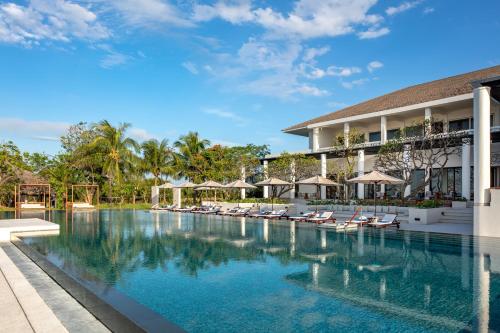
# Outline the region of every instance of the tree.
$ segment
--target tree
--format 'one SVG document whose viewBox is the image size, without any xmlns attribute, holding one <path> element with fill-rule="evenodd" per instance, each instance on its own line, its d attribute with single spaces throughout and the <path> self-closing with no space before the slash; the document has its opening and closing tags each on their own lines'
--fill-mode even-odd
<svg viewBox="0 0 500 333">
<path fill-rule="evenodd" d="M 443 122 L 430 119 L 423 122 L 418 122 L 401 130 L 401 136 L 397 138 L 390 140 L 380 148 L 377 156 L 376 167 L 387 172 L 392 172 L 396 171 L 401 172 L 404 181 L 403 188 L 413 183 L 414 175 L 414 170 L 423 170 L 424 174 L 424 180 L 411 189 L 410 195 L 413 196 L 417 193 L 423 192 L 424 188 L 431 183 L 432 169 L 438 169 L 441 175 L 451 156 L 458 153 L 458 149 L 465 134 L 457 132 L 442 133 Z"/>
<path fill-rule="evenodd" d="M 23 161 L 21 153 L 19 149 L 11 140 L 5 143 L 0 143 L 0 203 L 5 205 L 8 204 L 12 197 L 12 191 L 21 171 L 27 168 Z"/>
<path fill-rule="evenodd" d="M 75 151 L 81 147 L 89 144 L 95 139 L 97 134 L 94 126 L 90 128 L 86 122 L 79 122 L 78 124 L 72 125 L 67 130 L 65 135 L 61 136 L 60 140 L 62 148 L 67 152 L 71 153 Z"/>
<path fill-rule="evenodd" d="M 277 158 L 269 163 L 267 172 L 269 177 L 273 177 L 292 183 L 292 182 L 311 177 L 319 173 L 319 161 L 312 157 L 301 154 L 293 154 L 284 152 Z M 286 186 L 284 187 L 274 187 L 273 197 L 279 197 L 291 190 L 293 187 Z"/>
<path fill-rule="evenodd" d="M 205 168 L 206 161 L 201 153 L 210 145 L 210 141 L 205 139 L 200 138 L 197 132 L 190 132 L 186 135 L 181 136 L 178 140 L 174 142 L 174 147 L 177 148 L 177 153 L 174 154 L 174 158 L 175 168 L 178 176 L 184 177 L 194 182 L 201 182 L 203 179 L 202 175 Z"/>
<path fill-rule="evenodd" d="M 173 173 L 172 164 L 172 151 L 168 144 L 168 141 L 165 139 L 160 142 L 156 139 L 152 139 L 142 143 L 141 147 L 143 152 L 143 157 L 141 165 L 141 170 L 150 174 L 153 175 L 154 181 L 154 185 L 157 186 L 159 180 L 161 180 L 162 175 L 170 175 Z"/>
<path fill-rule="evenodd" d="M 333 145 L 335 151 L 337 155 L 341 160 L 341 162 L 330 166 L 330 173 L 336 175 L 338 182 L 344 185 L 345 191 L 344 190 L 346 201 L 351 197 L 350 186 L 347 182 L 347 180 L 353 178 L 355 175 L 354 169 L 356 162 L 357 153 L 356 146 L 364 142 L 363 134 L 353 127 L 349 132 L 347 136 L 340 134 L 334 138 Z"/>
<path fill-rule="evenodd" d="M 102 162 L 102 171 L 108 180 L 108 196 L 111 201 L 113 190 L 113 184 L 120 184 L 125 170 L 131 169 L 138 160 L 134 152 L 139 152 L 139 146 L 136 141 L 131 138 L 126 136 L 126 130 L 131 126 L 128 123 L 120 124 L 116 127 L 112 126 L 106 119 L 92 126 L 96 134 L 94 139 L 89 143 L 81 147 L 81 154 L 92 159 L 96 159 Z"/>
</svg>

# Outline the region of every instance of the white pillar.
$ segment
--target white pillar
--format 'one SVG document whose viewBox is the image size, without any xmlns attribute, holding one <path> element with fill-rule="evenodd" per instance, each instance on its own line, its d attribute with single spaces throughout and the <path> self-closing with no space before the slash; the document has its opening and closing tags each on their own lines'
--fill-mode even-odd
<svg viewBox="0 0 500 333">
<path fill-rule="evenodd" d="M 471 193 L 470 192 L 470 175 L 471 171 L 470 154 L 470 150 L 471 146 L 470 143 L 470 139 L 464 139 L 462 142 L 462 152 L 461 150 L 462 158 L 462 176 L 461 180 L 462 186 L 461 192 L 463 198 L 470 200 Z"/>
<path fill-rule="evenodd" d="M 152 186 L 151 189 L 151 202 L 153 207 L 158 205 L 159 203 L 159 187 L 157 186 Z"/>
<path fill-rule="evenodd" d="M 490 114 L 490 87 L 482 86 L 474 89 L 474 106 L 473 110 L 474 124 L 474 204 L 477 206 L 481 206 L 489 204 L 490 200 L 490 195 L 489 191 L 490 185 Z"/>
<path fill-rule="evenodd" d="M 290 195 L 290 199 L 295 199 L 295 184 L 294 184 L 296 180 L 295 173 L 295 161 L 292 161 L 290 165 L 291 177 L 292 187 L 291 185 L 291 190 L 289 191 Z"/>
<path fill-rule="evenodd" d="M 246 180 L 246 170 L 245 166 L 242 166 L 241 169 L 241 180 L 244 181 Z M 246 197 L 246 189 L 242 188 L 240 194 L 241 199 L 245 199 Z"/>
<path fill-rule="evenodd" d="M 313 128 L 312 131 L 312 151 L 315 152 L 319 150 L 319 128 Z"/>
<path fill-rule="evenodd" d="M 383 194 L 385 194 L 385 184 L 380 184 L 380 192 Z"/>
<path fill-rule="evenodd" d="M 404 149 L 403 158 L 405 165 L 408 165 L 410 162 L 410 153 L 409 151 L 410 147 L 409 145 L 405 145 Z M 411 192 L 411 184 L 409 184 L 405 187 L 403 197 L 407 197 L 410 196 Z M 406 166 L 404 171 L 403 169 L 403 176 L 405 180 L 409 178 L 410 176 L 408 173 L 409 168 L 407 167 Z"/>
<path fill-rule="evenodd" d="M 484 254 L 476 250 L 477 254 L 474 255 L 473 289 L 473 315 L 472 332 L 478 332 L 485 333 L 489 332 L 490 310 L 490 275 L 488 259 Z"/>
<path fill-rule="evenodd" d="M 381 144 L 385 144 L 387 141 L 387 120 L 386 116 L 382 116 L 381 119 L 380 127 L 381 137 Z"/>
<path fill-rule="evenodd" d="M 350 124 L 348 123 L 344 123 L 344 144 L 347 148 L 349 145 L 349 138 Z"/>
<path fill-rule="evenodd" d="M 173 188 L 173 204 L 177 205 L 177 208 L 181 208 L 182 206 L 182 197 L 181 199 L 182 189 L 180 188 Z"/>
<path fill-rule="evenodd" d="M 427 198 L 427 195 L 430 193 L 431 189 L 430 179 L 431 177 L 432 168 L 426 168 L 425 173 L 425 177 L 424 181 L 428 184 L 425 185 L 424 192 L 424 197 Z"/>
<path fill-rule="evenodd" d="M 360 176 L 364 175 L 364 167 L 365 161 L 364 150 L 359 150 L 358 153 L 358 159 L 357 163 L 358 171 L 358 176 Z M 358 190 L 358 199 L 364 199 L 364 188 L 365 190 L 364 184 L 359 183 L 357 184 Z"/>
<path fill-rule="evenodd" d="M 432 133 L 432 122 L 431 124 L 432 118 L 432 113 L 431 108 L 425 108 L 425 117 L 424 115 L 425 121 L 425 126 L 426 128 L 424 130 L 426 135 Z"/>
<path fill-rule="evenodd" d="M 263 161 L 264 176 L 267 180 L 268 174 L 268 161 L 266 160 Z M 268 186 L 264 186 L 263 189 L 263 196 L 264 198 L 268 198 L 269 196 L 269 188 Z"/>
<path fill-rule="evenodd" d="M 326 154 L 321 154 L 321 175 L 322 177 L 326 177 L 327 175 L 327 163 Z M 325 186 L 321 186 L 321 198 L 322 200 L 326 199 L 326 188 Z"/>
</svg>

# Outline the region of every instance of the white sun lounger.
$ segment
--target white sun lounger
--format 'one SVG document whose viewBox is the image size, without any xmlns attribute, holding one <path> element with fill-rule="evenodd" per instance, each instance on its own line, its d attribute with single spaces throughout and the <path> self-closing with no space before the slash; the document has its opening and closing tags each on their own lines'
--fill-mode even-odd
<svg viewBox="0 0 500 333">
<path fill-rule="evenodd" d="M 395 225 L 399 227 L 399 224 L 396 219 L 398 215 L 394 214 L 385 214 L 383 218 L 374 222 L 369 223 L 368 225 L 378 227 L 385 227 L 393 225 Z"/>
<path fill-rule="evenodd" d="M 318 216 L 319 217 L 314 217 L 307 219 L 308 222 L 321 223 L 322 223 L 326 222 L 330 220 L 334 220 L 333 216 L 334 212 L 332 211 L 325 211 Z"/>
</svg>

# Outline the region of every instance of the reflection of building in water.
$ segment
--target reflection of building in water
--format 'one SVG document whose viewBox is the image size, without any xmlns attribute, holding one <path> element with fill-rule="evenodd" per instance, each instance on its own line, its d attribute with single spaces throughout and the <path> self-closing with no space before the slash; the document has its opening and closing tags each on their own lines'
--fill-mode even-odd
<svg viewBox="0 0 500 333">
<path fill-rule="evenodd" d="M 246 219 L 245 217 L 241 217 L 240 224 L 241 222 L 241 236 L 244 237 L 246 236 Z"/>
<path fill-rule="evenodd" d="M 290 224 L 290 255 L 294 256 L 295 254 L 296 233 L 295 228 L 295 221 L 291 221 Z"/>
<path fill-rule="evenodd" d="M 265 243 L 268 243 L 269 239 L 269 220 L 265 219 L 264 218 L 263 225 L 263 239 Z"/>
<path fill-rule="evenodd" d="M 404 317 L 429 327 L 441 327 L 449 330 L 458 331 L 464 329 L 476 332 L 500 331 L 500 248 L 490 240 L 474 239 L 474 247 L 476 254 L 471 261 L 471 237 L 467 236 L 445 239 L 451 243 L 444 243 L 442 235 L 438 235 L 392 232 L 388 230 L 383 233 L 367 229 L 364 234 L 370 233 L 373 238 L 372 242 L 365 241 L 362 252 L 358 240 L 353 240 L 357 246 L 356 256 L 349 255 L 351 242 L 333 242 L 337 256 L 328 258 L 325 262 L 314 261 L 309 264 L 309 270 L 286 276 L 289 281 L 337 299 L 345 300 L 380 312 Z M 321 235 L 319 248 L 323 250 L 323 237 Z M 473 280 L 473 293 L 470 289 L 470 280 Z M 380 252 L 382 246 L 386 249 Z"/>
</svg>

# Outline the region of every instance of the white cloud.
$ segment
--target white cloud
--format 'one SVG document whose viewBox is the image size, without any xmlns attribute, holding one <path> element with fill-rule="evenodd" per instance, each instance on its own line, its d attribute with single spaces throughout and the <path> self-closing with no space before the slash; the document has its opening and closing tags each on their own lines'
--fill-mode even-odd
<svg viewBox="0 0 500 333">
<path fill-rule="evenodd" d="M 367 66 L 367 70 L 371 73 L 376 70 L 383 67 L 383 63 L 382 63 L 379 61 L 371 61 Z"/>
<path fill-rule="evenodd" d="M 180 27 L 191 27 L 195 25 L 186 18 L 184 18 L 181 11 L 167 0 L 109 0 L 108 2 L 114 9 L 118 11 L 128 24 L 141 27 L 152 27 L 158 24 L 168 24 Z"/>
<path fill-rule="evenodd" d="M 327 105 L 328 107 L 336 109 L 339 108 L 343 108 L 347 106 L 347 104 L 342 102 L 330 101 L 332 102 L 328 102 Z"/>
<path fill-rule="evenodd" d="M 0 132 L 5 136 L 10 136 L 13 138 L 30 138 L 38 140 L 52 140 L 59 137 L 64 134 L 71 124 L 64 122 L 37 120 L 28 120 L 20 118 L 0 118 Z"/>
<path fill-rule="evenodd" d="M 420 0 L 416 0 L 418 1 L 406 1 L 402 3 L 398 6 L 394 6 L 388 7 L 385 11 L 387 15 L 392 16 L 411 9 L 415 7 L 421 3 L 422 1 Z"/>
<path fill-rule="evenodd" d="M 65 42 L 69 42 L 73 39 L 92 40 L 106 39 L 111 35 L 110 31 L 98 21 L 97 15 L 89 9 L 80 5 L 63 0 L 32 0 L 25 6 L 12 3 L 5 3 L 0 5 L 0 42 L 13 43 L 18 43 L 27 46 L 36 45 L 45 40 Z"/>
<path fill-rule="evenodd" d="M 354 33 L 358 26 L 377 26 L 384 20 L 382 16 L 368 13 L 378 0 L 353 0 L 349 1 L 329 0 L 299 0 L 294 3 L 293 8 L 289 13 L 281 13 L 269 7 L 252 9 L 251 0 L 219 0 L 213 5 L 194 5 L 193 20 L 199 22 L 219 18 L 234 24 L 241 24 L 247 22 L 251 22 L 259 25 L 266 29 L 269 36 L 289 39 L 294 38 L 305 39 L 321 37 L 332 37 Z"/>
<path fill-rule="evenodd" d="M 144 141 L 149 140 L 155 138 L 155 136 L 147 131 L 146 129 L 132 127 L 129 130 L 130 137 L 138 141 Z"/>
<path fill-rule="evenodd" d="M 201 111 L 209 115 L 212 115 L 217 117 L 222 118 L 233 120 L 236 124 L 240 126 L 244 124 L 247 120 L 243 118 L 236 114 L 232 112 L 223 110 L 218 108 L 205 108 Z"/>
<path fill-rule="evenodd" d="M 359 86 L 364 84 L 370 81 L 370 79 L 366 78 L 363 78 L 359 79 L 347 82 L 345 81 L 341 83 L 344 88 L 351 89 L 355 87 L 355 86 Z"/>
<path fill-rule="evenodd" d="M 322 56 L 330 51 L 330 49 L 327 45 L 326 47 L 316 48 L 309 48 L 304 51 L 303 61 L 308 62 L 314 61 L 316 57 Z"/>
<path fill-rule="evenodd" d="M 329 94 L 330 93 L 326 90 L 320 89 L 314 86 L 304 84 L 296 88 L 296 91 L 301 94 L 306 95 L 314 96 L 318 97 L 321 96 L 325 96 Z"/>
<path fill-rule="evenodd" d="M 199 74 L 198 68 L 197 68 L 196 64 L 193 63 L 189 61 L 185 62 L 184 61 L 181 65 L 192 74 L 196 75 Z"/>
<path fill-rule="evenodd" d="M 390 29 L 386 27 L 380 28 L 375 28 L 375 27 L 369 29 L 365 31 L 362 31 L 357 34 L 360 39 L 372 39 L 380 37 L 386 35 L 390 33 Z"/>
<path fill-rule="evenodd" d="M 231 147 L 238 146 L 243 146 L 242 144 L 234 142 L 221 139 L 212 139 L 208 140 L 210 141 L 212 145 L 218 145 Z"/>
<path fill-rule="evenodd" d="M 434 12 L 435 10 L 435 8 L 431 7 L 427 7 L 423 10 L 423 14 L 430 14 Z"/>
<path fill-rule="evenodd" d="M 217 18 L 225 20 L 233 24 L 239 24 L 254 20 L 255 16 L 251 8 L 251 0 L 235 0 L 231 1 L 227 0 L 219 0 L 213 5 L 202 5 L 196 4 L 193 8 L 193 14 L 192 19 L 197 22 L 208 21 Z"/>
<path fill-rule="evenodd" d="M 113 52 L 104 56 L 104 58 L 100 60 L 100 65 L 102 68 L 109 69 L 118 66 L 126 64 L 131 58 L 128 56 L 124 54 L 117 52 Z"/>
</svg>

